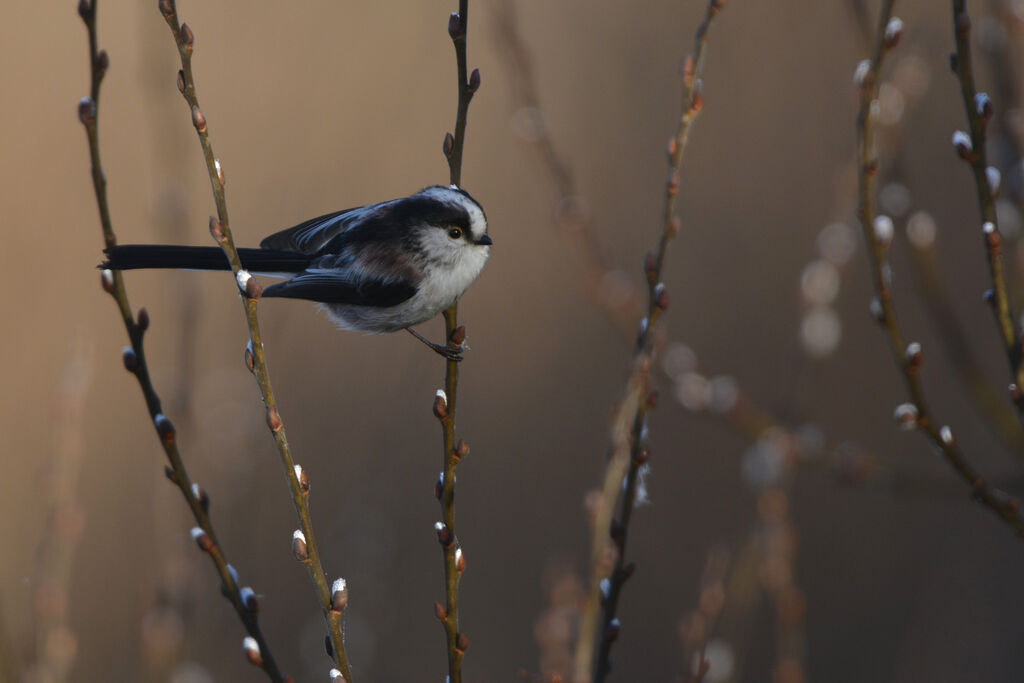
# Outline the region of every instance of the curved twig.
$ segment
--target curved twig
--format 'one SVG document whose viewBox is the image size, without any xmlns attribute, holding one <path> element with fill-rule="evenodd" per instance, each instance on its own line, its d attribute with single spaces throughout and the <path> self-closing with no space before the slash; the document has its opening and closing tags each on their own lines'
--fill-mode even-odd
<svg viewBox="0 0 1024 683">
<path fill-rule="evenodd" d="M 247 365 L 256 378 L 266 409 L 266 419 L 273 436 L 287 480 L 291 496 L 299 521 L 302 542 L 301 553 L 297 544 L 293 543 L 296 557 L 306 566 L 328 628 L 329 651 L 342 678 L 350 683 L 352 679 L 340 626 L 341 615 L 348 590 L 332 591 L 322 566 L 319 549 L 314 537 L 308 500 L 309 485 L 304 473 L 294 462 L 267 368 L 258 315 L 258 301 L 262 288 L 242 267 L 229 225 L 223 170 L 219 161 L 215 156 L 209 136 L 207 122 L 199 105 L 191 65 L 194 35 L 188 25 L 179 23 L 175 0 L 160 0 L 159 8 L 173 34 L 178 50 L 182 68 L 178 73 L 178 87 L 190 107 L 192 120 L 204 154 L 218 214 L 210 219 L 210 232 L 225 253 L 241 293 L 250 336 L 246 357 Z"/>
<path fill-rule="evenodd" d="M 860 90 L 860 107 L 857 120 L 858 188 L 858 215 L 868 248 L 873 282 L 876 294 L 871 306 L 877 319 L 886 329 L 894 359 L 903 376 L 911 402 L 898 407 L 896 416 L 901 425 L 924 432 L 958 474 L 971 485 L 975 497 L 1014 529 L 1018 536 L 1024 537 L 1024 518 L 1021 514 L 1019 502 L 986 482 L 968 461 L 956 442 L 949 426 L 938 427 L 933 421 L 920 383 L 919 372 L 922 358 L 920 344 L 907 345 L 896 318 L 885 257 L 891 230 L 877 225 L 873 201 L 873 180 L 879 164 L 873 150 L 872 105 L 877 96 L 882 62 L 887 52 L 898 43 L 902 23 L 892 17 L 893 0 L 882 0 L 872 57 L 858 65 L 856 80 Z"/>
<path fill-rule="evenodd" d="M 122 274 L 117 271 L 104 271 L 101 276 L 102 288 L 114 297 L 119 309 L 131 344 L 123 352 L 124 365 L 137 379 L 169 463 L 166 472 L 169 480 L 179 488 L 189 507 L 197 526 L 193 530 L 193 536 L 202 550 L 209 556 L 221 578 L 222 591 L 231 603 L 261 656 L 258 664 L 272 681 L 283 683 L 284 679 L 258 624 L 258 602 L 252 589 L 239 587 L 235 569 L 228 563 L 208 515 L 209 499 L 204 491 L 191 481 L 179 452 L 173 424 L 163 415 L 160 398 L 152 384 L 143 346 L 143 338 L 149 323 L 148 313 L 141 308 L 137 318 L 132 312 Z M 101 82 L 109 63 L 107 53 L 98 49 L 96 31 L 97 0 L 82 0 L 77 8 L 88 30 L 91 73 L 90 95 L 79 103 L 79 116 L 87 131 L 92 167 L 92 176 L 106 247 L 116 244 L 106 191 L 106 178 L 101 164 L 98 136 L 99 93 Z"/>
<path fill-rule="evenodd" d="M 1021 339 L 1014 327 L 1015 317 L 1009 297 L 1001 260 L 1001 245 L 994 195 L 998 188 L 998 170 L 987 165 L 986 138 L 987 124 L 992 114 L 992 105 L 986 93 L 977 93 L 974 85 L 970 44 L 970 19 L 967 14 L 965 0 L 952 0 L 953 22 L 956 50 L 953 66 L 958 79 L 969 125 L 970 146 L 957 145 L 958 151 L 971 167 L 983 226 L 982 232 L 992 285 L 990 298 L 1008 358 L 1012 380 L 1010 392 L 1020 415 L 1024 419 L 1024 359 L 1021 346 Z"/>
</svg>

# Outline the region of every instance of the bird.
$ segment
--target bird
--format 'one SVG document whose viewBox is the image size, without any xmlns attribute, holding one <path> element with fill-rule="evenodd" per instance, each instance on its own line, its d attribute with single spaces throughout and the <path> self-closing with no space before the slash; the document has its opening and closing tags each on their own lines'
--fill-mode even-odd
<svg viewBox="0 0 1024 683">
<path fill-rule="evenodd" d="M 456 186 L 434 185 L 408 196 L 326 214 L 265 237 L 258 248 L 237 249 L 243 270 L 284 279 L 263 289 L 261 297 L 302 299 L 317 302 L 339 328 L 374 334 L 406 330 L 436 352 L 452 360 L 461 360 L 461 349 L 431 342 L 412 329 L 453 305 L 482 271 L 493 243 L 483 208 L 468 192 Z M 108 246 L 100 268 L 118 271 L 159 268 L 198 270 L 230 270 L 230 265 L 221 247 L 136 244 Z"/>
</svg>

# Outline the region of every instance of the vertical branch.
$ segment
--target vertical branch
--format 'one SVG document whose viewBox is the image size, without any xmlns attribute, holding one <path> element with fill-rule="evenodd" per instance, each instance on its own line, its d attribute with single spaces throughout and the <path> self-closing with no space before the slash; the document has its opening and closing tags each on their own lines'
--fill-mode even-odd
<svg viewBox="0 0 1024 683">
<path fill-rule="evenodd" d="M 951 63 L 958 78 L 969 125 L 969 143 L 959 130 L 953 137 L 959 155 L 970 165 L 975 183 L 977 199 L 982 221 L 982 232 L 992 285 L 986 297 L 992 305 L 1009 363 L 1012 380 L 1009 391 L 1019 412 L 1024 419 L 1024 366 L 1020 337 L 1015 330 L 1014 315 L 1008 293 L 1001 258 L 1001 243 L 994 198 L 999 189 L 1000 177 L 999 171 L 987 163 L 986 141 L 987 125 L 993 113 L 993 106 L 987 94 L 977 92 L 974 85 L 970 41 L 971 22 L 966 10 L 966 0 L 953 0 L 953 23 L 956 51 Z"/>
<path fill-rule="evenodd" d="M 458 362 L 450 359 L 446 361 L 445 388 L 435 399 L 434 411 L 442 426 L 443 454 L 443 467 L 438 489 L 442 518 L 435 526 L 443 553 L 446 599 L 444 605 L 436 603 L 435 610 L 445 629 L 450 683 L 459 683 L 461 679 L 461 662 L 468 645 L 468 638 L 459 628 L 458 601 L 458 585 L 465 563 L 456 535 L 454 499 L 457 464 L 468 452 L 468 447 L 462 439 L 455 443 L 455 415 L 458 381 Z M 476 69 L 467 77 L 467 55 L 468 0 L 460 0 L 458 11 L 449 16 L 448 31 L 455 49 L 457 66 L 457 109 L 454 135 L 446 133 L 443 149 L 449 165 L 451 186 L 460 185 L 464 144 L 469 104 L 480 83 L 480 71 Z M 457 302 L 443 312 L 448 346 L 458 349 L 466 338 L 465 328 L 457 324 Z"/>
<path fill-rule="evenodd" d="M 199 105 L 191 64 L 194 36 L 190 27 L 179 22 L 175 0 L 159 0 L 159 8 L 173 34 L 182 67 L 178 73 L 177 84 L 191 111 L 191 117 L 203 151 L 217 210 L 217 216 L 210 219 L 211 234 L 223 250 L 234 274 L 243 302 L 250 338 L 245 356 L 247 365 L 256 378 L 266 410 L 266 419 L 276 445 L 299 521 L 299 528 L 293 537 L 293 551 L 296 557 L 307 569 L 328 628 L 328 649 L 337 667 L 337 676 L 350 683 L 352 679 L 341 632 L 341 613 L 347 603 L 348 593 L 342 578 L 329 587 L 320 557 L 320 552 L 314 536 L 308 500 L 309 481 L 302 469 L 294 462 L 267 368 L 258 315 L 258 300 L 263 288 L 242 267 L 229 225 L 223 168 L 214 154 L 206 120 Z"/>
<path fill-rule="evenodd" d="M 248 654 L 255 650 L 258 658 L 249 657 L 251 661 L 262 669 L 273 682 L 285 681 L 258 624 L 258 601 L 252 588 L 239 586 L 236 571 L 227 561 L 209 517 L 209 498 L 199 485 L 190 480 L 179 451 L 174 427 L 162 412 L 161 401 L 152 383 L 143 346 L 144 334 L 149 326 L 149 314 L 141 308 L 137 318 L 132 312 L 122 274 L 117 271 L 105 270 L 101 275 L 101 285 L 116 301 L 131 344 L 123 350 L 123 364 L 137 379 L 169 464 L 166 470 L 168 479 L 179 488 L 196 522 L 191 534 L 198 545 L 211 559 L 221 579 L 222 592 L 232 604 L 248 634 L 245 641 Z M 110 62 L 106 52 L 98 49 L 96 32 L 97 0 L 79 0 L 78 11 L 88 30 L 91 81 L 90 94 L 79 102 L 78 113 L 87 133 L 92 169 L 91 173 L 106 247 L 114 246 L 117 240 L 113 230 L 106 190 L 106 178 L 101 164 L 98 134 L 98 120 L 100 85 Z"/>
<path fill-rule="evenodd" d="M 579 641 L 574 663 L 573 681 L 604 681 L 611 670 L 610 651 L 620 631 L 617 608 L 623 586 L 633 572 L 634 566 L 625 562 L 625 551 L 632 511 L 637 500 L 640 474 L 649 457 L 646 421 L 648 412 L 655 399 L 648 393 L 650 364 L 654 346 L 651 331 L 668 306 L 668 296 L 661 278 L 668 245 L 680 228 L 680 220 L 674 213 L 679 184 L 679 169 L 691 126 L 702 108 L 700 76 L 710 24 L 722 5 L 722 0 L 709 0 L 704 17 L 696 32 L 694 52 L 684 62 L 682 109 L 676 130 L 667 147 L 669 171 L 665 189 L 661 230 L 656 252 L 647 254 L 644 264 L 648 287 L 648 302 L 646 316 L 641 322 L 631 376 L 618 418 L 614 421 L 612 433 L 612 451 L 595 520 L 590 590 L 581 621 Z M 613 512 L 622 489 L 619 517 L 613 519 Z M 596 661 L 593 657 L 594 637 L 599 642 Z M 601 607 L 601 627 L 597 628 L 598 608 Z"/>
<path fill-rule="evenodd" d="M 872 277 L 876 294 L 871 305 L 873 315 L 886 330 L 894 359 L 903 377 L 911 401 L 896 408 L 895 419 L 904 429 L 917 429 L 924 432 L 953 468 L 971 487 L 974 496 L 1014 529 L 1018 536 L 1024 537 L 1024 518 L 1021 514 L 1019 501 L 987 483 L 965 457 L 948 426 L 938 427 L 932 419 L 920 381 L 922 350 L 917 342 L 907 345 L 895 314 L 891 289 L 891 269 L 886 260 L 886 252 L 892 238 L 893 228 L 891 218 L 875 214 L 873 184 L 878 165 L 873 139 L 873 108 L 878 92 L 882 62 L 888 51 L 898 43 L 902 29 L 902 21 L 892 17 L 893 0 L 883 0 L 871 58 L 860 62 L 855 73 L 855 82 L 860 90 L 860 107 L 857 118 L 858 187 L 858 216 L 868 248 Z M 998 244 L 998 232 L 986 231 L 990 247 L 993 240 Z"/>
</svg>

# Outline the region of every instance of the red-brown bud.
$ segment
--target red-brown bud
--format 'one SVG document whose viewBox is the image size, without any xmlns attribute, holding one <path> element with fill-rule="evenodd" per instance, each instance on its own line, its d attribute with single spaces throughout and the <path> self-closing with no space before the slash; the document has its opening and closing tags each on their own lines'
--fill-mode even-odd
<svg viewBox="0 0 1024 683">
<path fill-rule="evenodd" d="M 91 97 L 87 96 L 80 99 L 78 106 L 78 115 L 80 122 L 86 125 L 94 124 L 96 119 L 96 107 L 94 102 Z"/>
<path fill-rule="evenodd" d="M 444 606 L 439 602 L 434 602 L 435 615 L 438 620 L 442 622 L 446 622 L 448 617 L 447 612 Z"/>
<path fill-rule="evenodd" d="M 185 74 L 183 70 L 179 70 L 177 74 L 176 81 L 177 88 L 178 88 L 180 93 L 185 94 L 186 90 L 186 85 Z"/>
<path fill-rule="evenodd" d="M 192 109 L 192 121 L 194 126 L 198 133 L 204 134 L 208 131 L 206 119 L 197 104 Z"/>
<path fill-rule="evenodd" d="M 464 654 L 468 650 L 469 642 L 468 636 L 464 633 L 458 633 L 456 641 L 456 649 L 460 654 Z"/>
<path fill-rule="evenodd" d="M 454 138 L 450 132 L 446 132 L 443 143 L 443 152 L 445 157 L 450 158 L 453 152 L 454 148 Z"/>
<path fill-rule="evenodd" d="M 172 0 L 159 0 L 158 4 L 159 10 L 165 19 L 169 19 L 173 16 L 174 12 L 174 6 Z"/>
<path fill-rule="evenodd" d="M 150 327 L 150 317 L 146 308 L 143 307 L 139 309 L 137 316 L 137 325 L 140 331 L 145 332 Z"/>
<path fill-rule="evenodd" d="M 221 224 L 218 218 L 211 216 L 209 222 L 209 230 L 212 237 L 218 244 L 222 244 L 226 238 Z"/>
<path fill-rule="evenodd" d="M 174 443 L 176 431 L 172 423 L 166 416 L 161 413 L 154 416 L 154 425 L 160 437 L 165 444 L 169 445 Z"/>
<path fill-rule="evenodd" d="M 453 40 L 457 39 L 460 33 L 460 16 L 458 12 L 452 12 L 450 15 L 448 25 L 448 31 L 449 35 Z"/>
<path fill-rule="evenodd" d="M 279 432 L 283 427 L 283 422 L 278 411 L 275 406 L 268 406 L 266 413 L 266 419 L 268 427 L 270 428 L 272 432 Z"/>
<path fill-rule="evenodd" d="M 473 94 L 479 89 L 481 82 L 481 78 L 480 73 L 478 68 L 474 68 L 470 76 L 468 84 L 468 90 L 471 96 Z"/>
<path fill-rule="evenodd" d="M 190 51 L 193 49 L 194 39 L 194 34 L 191 28 L 186 23 L 182 23 L 180 29 L 181 36 L 186 50 Z"/>
</svg>

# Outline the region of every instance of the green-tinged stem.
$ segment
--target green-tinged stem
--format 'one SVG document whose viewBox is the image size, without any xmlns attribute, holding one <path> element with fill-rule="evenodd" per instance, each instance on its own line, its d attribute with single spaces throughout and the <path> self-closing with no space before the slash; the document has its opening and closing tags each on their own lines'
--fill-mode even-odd
<svg viewBox="0 0 1024 683">
<path fill-rule="evenodd" d="M 917 429 L 924 432 L 953 468 L 972 488 L 973 495 L 1014 529 L 1018 536 L 1024 537 L 1024 522 L 1018 501 L 988 484 L 967 460 L 948 428 L 939 428 L 933 420 L 922 389 L 919 375 L 920 353 L 908 349 L 896 316 L 885 258 L 887 246 L 876 233 L 874 225 L 875 218 L 873 181 L 878 169 L 878 162 L 873 150 L 873 133 L 872 104 L 877 96 L 883 58 L 895 42 L 886 36 L 891 19 L 893 0 L 884 0 L 881 7 L 872 56 L 864 69 L 858 69 L 860 92 L 860 107 L 857 119 L 858 189 L 858 217 L 867 243 L 877 304 L 877 317 L 885 327 L 894 359 L 902 374 L 916 417 L 910 418 Z"/>
<path fill-rule="evenodd" d="M 992 285 L 992 304 L 1009 363 L 1018 411 L 1024 420 L 1024 398 L 1018 398 L 1024 387 L 1024 364 L 1022 356 L 1021 339 L 1015 331 L 1014 315 L 1008 293 L 1001 258 L 1001 241 L 998 237 L 998 222 L 994 198 L 994 191 L 988 178 L 986 143 L 987 125 L 991 104 L 987 113 L 976 99 L 977 92 L 974 85 L 970 39 L 970 19 L 966 12 L 966 0 L 953 0 L 953 25 L 956 44 L 956 69 L 970 130 L 971 149 L 967 156 L 973 175 L 982 222 L 992 225 L 991 235 L 984 235 L 988 263 Z"/>
<path fill-rule="evenodd" d="M 456 533 L 454 500 L 457 465 L 460 459 L 456 449 L 455 430 L 459 362 L 448 359 L 446 363 L 445 379 L 446 415 L 441 419 L 443 447 L 443 476 L 440 499 L 443 525 L 447 531 L 449 542 L 442 544 L 446 593 L 445 612 L 442 622 L 445 629 L 448 665 L 450 683 L 461 683 L 461 666 L 467 640 L 459 630 L 458 589 L 460 575 L 456 555 L 459 545 Z M 450 18 L 449 31 L 456 53 L 458 88 L 458 100 L 454 134 L 446 151 L 450 173 L 450 183 L 457 186 L 461 184 L 462 162 L 468 109 L 473 93 L 468 75 L 467 56 L 468 0 L 460 0 L 458 13 Z M 462 342 L 458 340 L 457 302 L 444 312 L 446 342 L 457 346 Z"/>
<path fill-rule="evenodd" d="M 340 627 L 340 621 L 331 603 L 331 592 L 314 535 L 308 501 L 308 493 L 300 483 L 268 372 L 258 317 L 258 287 L 245 287 L 250 283 L 239 276 L 243 270 L 230 228 L 222 170 L 213 150 L 209 135 L 207 122 L 199 106 L 191 63 L 192 49 L 191 30 L 179 23 L 175 0 L 161 0 L 160 7 L 173 34 L 179 53 L 182 68 L 179 74 L 179 87 L 189 106 L 203 152 L 217 209 L 217 219 L 211 219 L 211 230 L 227 257 L 240 288 L 251 341 L 252 369 L 267 410 L 267 420 L 272 432 L 306 544 L 307 556 L 304 562 L 311 579 L 327 626 L 334 661 L 345 680 L 350 683 L 352 679 Z"/>
<path fill-rule="evenodd" d="M 201 498 L 190 479 L 179 451 L 172 424 L 163 416 L 160 399 L 151 380 L 143 343 L 146 326 L 139 323 L 133 314 L 121 272 L 114 271 L 103 275 L 105 287 L 117 303 L 131 346 L 131 353 L 126 352 L 126 364 L 135 376 L 143 393 L 149 414 L 156 427 L 169 464 L 167 477 L 179 488 L 189 507 L 197 526 L 209 542 L 200 546 L 211 559 L 220 577 L 225 594 L 241 620 L 246 631 L 257 643 L 262 658 L 261 667 L 273 682 L 285 681 L 258 624 L 257 612 L 245 605 L 239 587 L 219 542 L 207 512 L 205 500 Z M 101 163 L 98 136 L 98 119 L 100 86 L 104 72 L 96 37 L 96 20 L 98 0 L 80 3 L 80 12 L 88 30 L 91 73 L 90 102 L 80 104 L 80 114 L 87 132 L 92 168 L 91 172 L 105 243 L 108 248 L 116 244 L 107 198 L 106 179 Z"/>
</svg>

